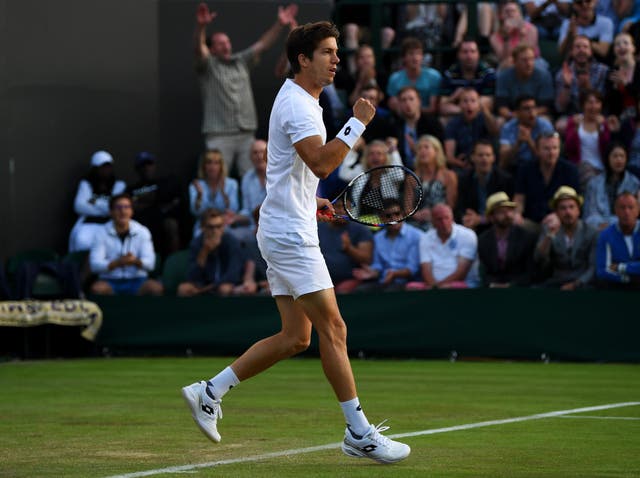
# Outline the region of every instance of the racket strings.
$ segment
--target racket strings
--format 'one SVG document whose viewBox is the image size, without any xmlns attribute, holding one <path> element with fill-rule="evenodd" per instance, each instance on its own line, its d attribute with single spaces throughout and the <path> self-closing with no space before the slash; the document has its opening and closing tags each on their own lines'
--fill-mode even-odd
<svg viewBox="0 0 640 478">
<path fill-rule="evenodd" d="M 422 188 L 414 175 L 406 172 L 404 168 L 395 166 L 389 166 L 374 169 L 356 179 L 347 190 L 344 203 L 349 215 L 358 221 L 374 225 L 395 222 L 405 219 L 414 212 L 422 198 Z M 391 203 L 401 206 L 401 217 L 387 218 L 384 213 Z"/>
</svg>

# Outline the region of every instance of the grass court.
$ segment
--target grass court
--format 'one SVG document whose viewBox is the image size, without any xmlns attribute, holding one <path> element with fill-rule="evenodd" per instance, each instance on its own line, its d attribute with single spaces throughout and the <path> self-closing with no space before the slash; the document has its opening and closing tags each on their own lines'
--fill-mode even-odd
<svg viewBox="0 0 640 478">
<path fill-rule="evenodd" d="M 0 477 L 182 477 L 479 477 L 640 477 L 640 369 L 637 365 L 509 362 L 458 362 L 403 360 L 356 360 L 352 362 L 363 407 L 370 421 L 377 423 L 388 417 L 389 436 L 408 435 L 401 439 L 412 447 L 412 455 L 402 463 L 384 466 L 368 460 L 345 457 L 338 447 L 344 427 L 341 411 L 323 375 L 319 359 L 307 358 L 287 360 L 232 390 L 223 400 L 224 418 L 218 423 L 223 441 L 217 445 L 208 441 L 195 426 L 179 392 L 181 387 L 199 379 L 208 378 L 231 361 L 226 358 L 116 358 L 0 363 Z"/>
</svg>

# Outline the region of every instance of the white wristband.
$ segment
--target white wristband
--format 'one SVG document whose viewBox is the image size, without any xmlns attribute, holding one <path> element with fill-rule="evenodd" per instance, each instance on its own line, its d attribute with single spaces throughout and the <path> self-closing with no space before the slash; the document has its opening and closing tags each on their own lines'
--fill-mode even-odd
<svg viewBox="0 0 640 478">
<path fill-rule="evenodd" d="M 339 139 L 347 145 L 351 149 L 362 134 L 366 128 L 364 124 L 360 121 L 354 117 L 351 117 L 345 124 L 341 130 L 335 137 Z"/>
</svg>

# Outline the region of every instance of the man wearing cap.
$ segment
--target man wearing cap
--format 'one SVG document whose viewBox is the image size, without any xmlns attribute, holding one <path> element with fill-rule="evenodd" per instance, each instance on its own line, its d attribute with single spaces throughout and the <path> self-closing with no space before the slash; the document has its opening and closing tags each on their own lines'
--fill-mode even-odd
<svg viewBox="0 0 640 478">
<path fill-rule="evenodd" d="M 552 287 L 558 287 L 562 290 L 573 290 L 590 285 L 593 279 L 595 270 L 595 250 L 597 238 L 597 230 L 580 219 L 580 213 L 583 199 L 574 188 L 567 186 L 560 186 L 549 203 L 560 222 L 550 222 L 545 225 L 536 246 L 535 255 L 535 261 L 542 271 L 549 275 L 543 286 Z"/>
<path fill-rule="evenodd" d="M 250 47 L 233 55 L 231 42 L 226 33 L 219 31 L 212 33 L 210 40 L 210 48 L 207 44 L 206 28 L 218 14 L 210 11 L 205 3 L 200 3 L 196 14 L 195 45 L 196 69 L 199 80 L 203 104 L 203 119 L 202 130 L 207 150 L 217 149 L 221 151 L 229 172 L 236 165 L 238 177 L 251 168 L 250 150 L 257 127 L 257 118 L 251 85 L 250 70 L 257 64 L 260 54 L 270 48 L 276 40 L 284 26 L 294 23 L 298 8 L 295 4 L 279 8 L 276 22 Z"/>
<path fill-rule="evenodd" d="M 537 238 L 535 234 L 514 223 L 517 206 L 515 202 L 511 201 L 506 192 L 501 191 L 493 194 L 486 201 L 485 213 L 492 226 L 481 234 L 478 239 L 478 253 L 480 262 L 484 268 L 483 285 L 490 287 L 501 287 L 524 286 L 530 285 L 534 272 L 533 255 L 535 244 Z"/>
<path fill-rule="evenodd" d="M 550 207 L 549 201 L 560 186 L 565 185 L 570 186 L 579 191 L 578 171 L 575 165 L 560 158 L 560 137 L 556 131 L 539 136 L 537 140 L 537 159 L 523 164 L 516 175 L 514 202 L 518 203 L 518 210 L 526 220 L 524 225 L 539 232 L 540 224 L 546 225 L 550 222 L 558 223 L 557 217 Z"/>
<path fill-rule="evenodd" d="M 640 208 L 637 197 L 629 192 L 624 192 L 616 197 L 614 211 L 618 219 L 617 224 L 612 224 L 601 232 L 597 243 L 596 264 L 597 278 L 601 287 L 640 290 L 640 222 L 638 218 Z"/>
<path fill-rule="evenodd" d="M 180 189 L 173 175 L 158 177 L 157 172 L 157 159 L 155 155 L 149 152 L 143 151 L 136 155 L 134 165 L 139 178 L 137 182 L 126 189 L 133 201 L 136 220 L 149 229 L 152 235 L 155 249 L 163 257 L 180 249 L 180 230 L 179 225 L 180 209 L 182 201 Z"/>
</svg>

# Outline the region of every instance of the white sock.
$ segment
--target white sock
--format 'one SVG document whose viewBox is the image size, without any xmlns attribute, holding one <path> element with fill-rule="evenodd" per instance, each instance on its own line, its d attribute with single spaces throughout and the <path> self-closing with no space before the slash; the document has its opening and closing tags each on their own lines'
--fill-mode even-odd
<svg viewBox="0 0 640 478">
<path fill-rule="evenodd" d="M 219 400 L 232 388 L 240 383 L 240 381 L 235 374 L 231 367 L 227 367 L 210 380 L 207 382 L 209 391 L 213 394 L 214 398 Z"/>
<path fill-rule="evenodd" d="M 344 402 L 340 402 L 340 405 L 343 411 L 347 425 L 351 432 L 359 436 L 365 435 L 369 429 L 370 425 L 360 405 L 358 397 Z"/>
</svg>

